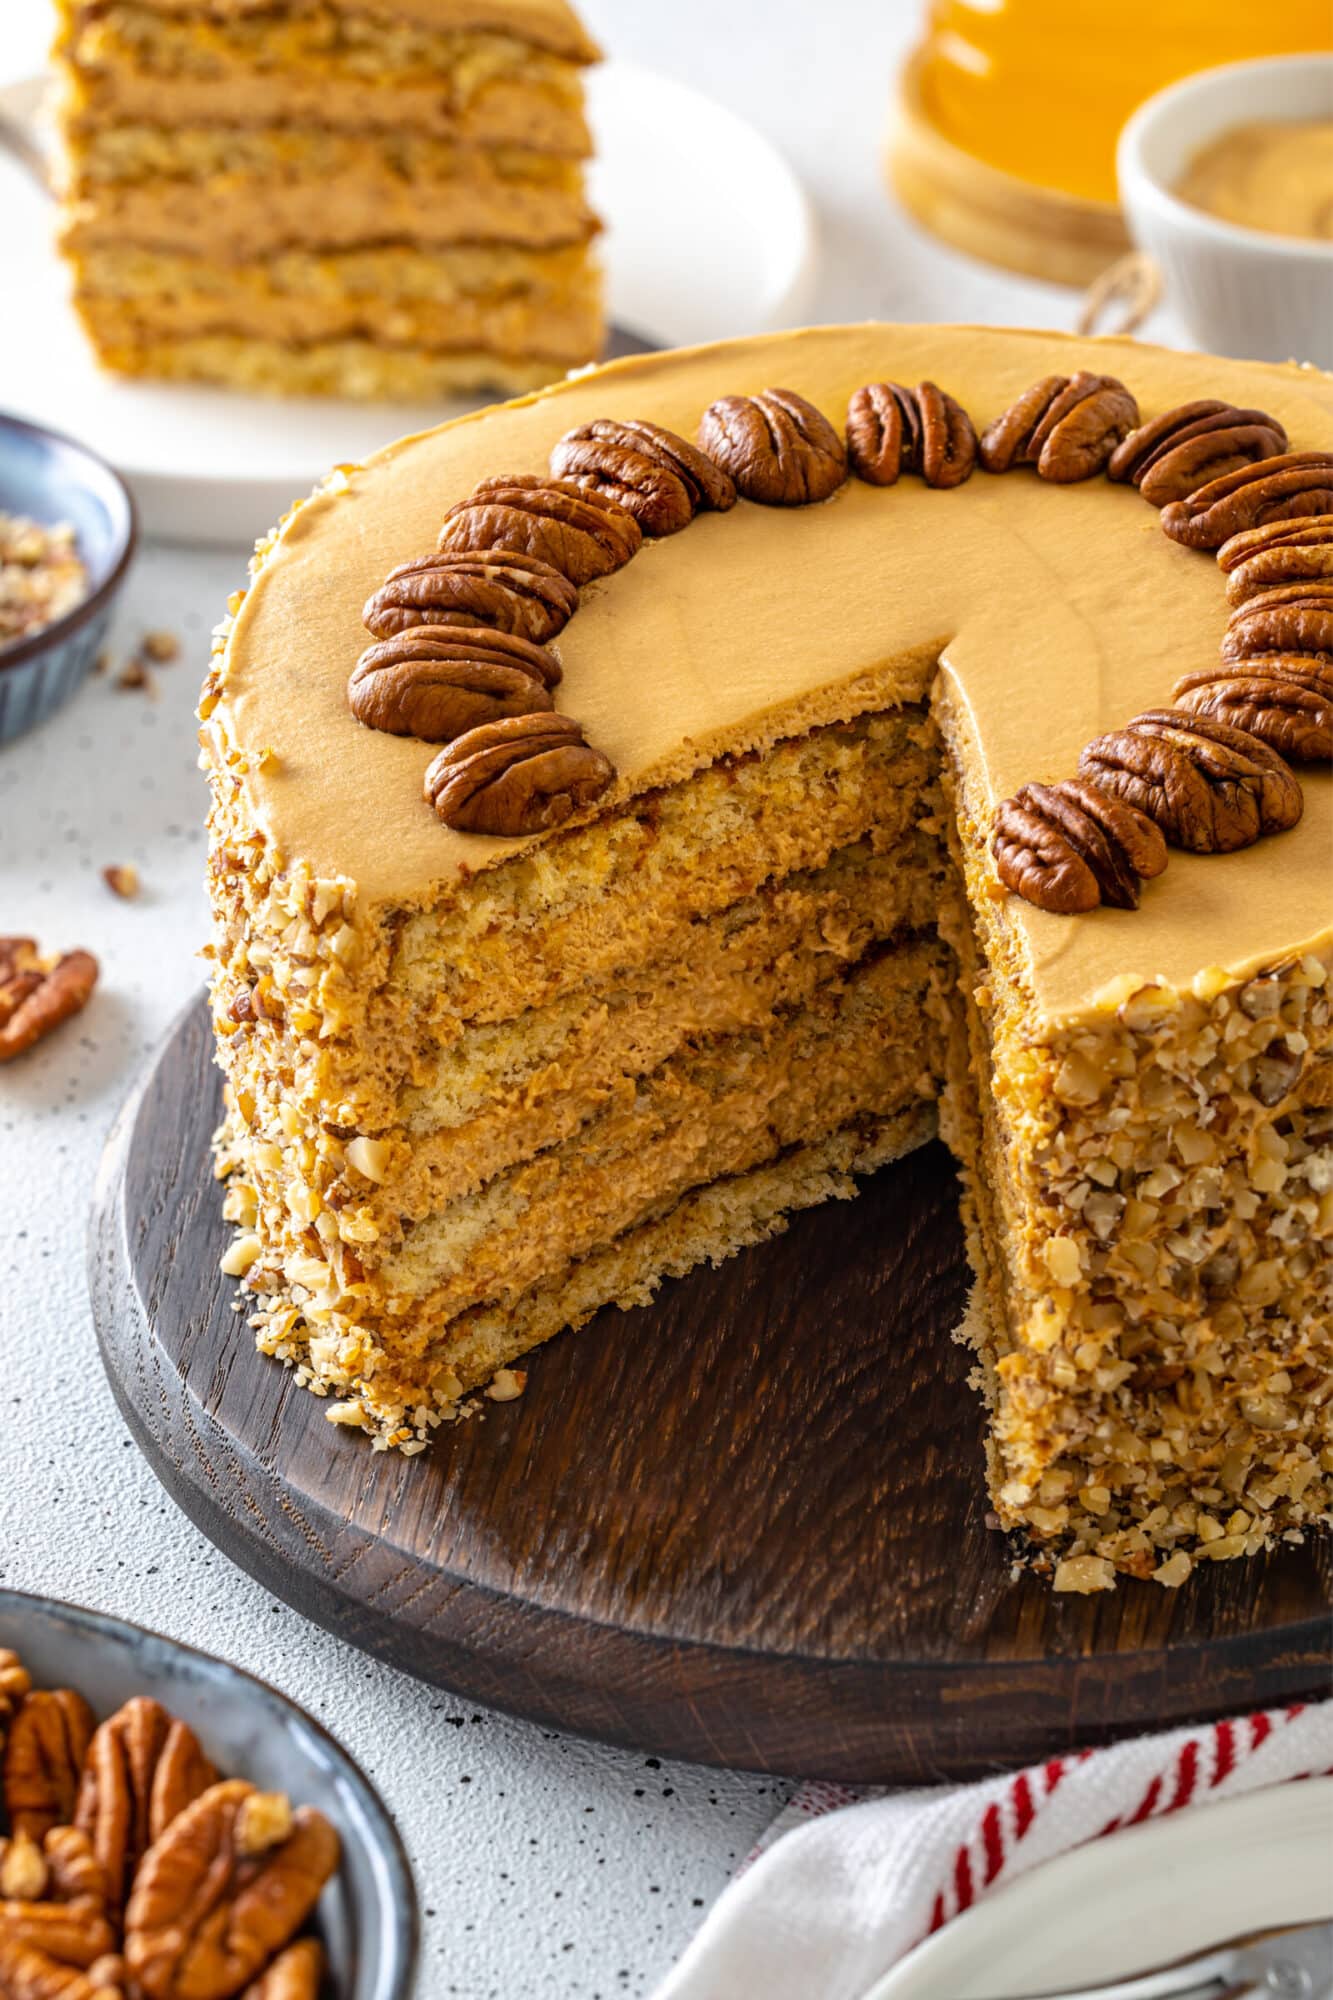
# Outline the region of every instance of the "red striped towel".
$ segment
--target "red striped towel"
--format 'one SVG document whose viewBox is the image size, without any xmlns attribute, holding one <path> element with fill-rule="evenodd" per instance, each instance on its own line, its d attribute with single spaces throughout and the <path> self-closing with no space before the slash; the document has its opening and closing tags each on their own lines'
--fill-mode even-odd
<svg viewBox="0 0 1333 2000">
<path fill-rule="evenodd" d="M 1302 1777 L 1333 1773 L 1333 1701 L 1289 1707 L 1074 1754 L 966 1787 L 872 1794 L 822 1782 L 801 1786 L 726 1890 L 654 2000 L 734 2000 L 754 1994 L 766 2000 L 861 2000 L 870 1987 L 920 1942 L 997 1886 L 1074 1847 L 1142 1822 Z"/>
</svg>

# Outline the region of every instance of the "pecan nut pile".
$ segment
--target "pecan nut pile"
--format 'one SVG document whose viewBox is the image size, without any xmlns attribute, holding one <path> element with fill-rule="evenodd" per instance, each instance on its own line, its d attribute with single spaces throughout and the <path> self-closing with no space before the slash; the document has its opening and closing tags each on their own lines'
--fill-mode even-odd
<svg viewBox="0 0 1333 2000">
<path fill-rule="evenodd" d="M 1275 585 L 1298 581 L 1333 578 L 1333 514 L 1281 519 L 1231 537 L 1217 550 L 1217 563 L 1226 576 L 1226 597 L 1233 607 Z"/>
<path fill-rule="evenodd" d="M 1040 476 L 1055 483 L 1071 483 L 1094 476 L 1106 466 L 1118 444 L 1138 425 L 1139 413 L 1134 397 L 1119 379 L 1079 370 L 1073 377 L 1051 376 L 1038 381 L 987 427 L 980 438 L 979 455 L 984 469 L 999 474 L 1018 466 L 1035 465 Z"/>
<path fill-rule="evenodd" d="M 1272 586 L 1249 598 L 1232 611 L 1221 647 L 1223 660 L 1242 660 L 1259 653 L 1276 652 L 1327 655 L 1333 652 L 1333 579 L 1316 578 Z"/>
<path fill-rule="evenodd" d="M 52 957 L 43 956 L 31 938 L 0 936 L 0 1062 L 11 1060 L 25 1052 L 86 1005 L 100 973 L 96 958 L 80 950 Z"/>
<path fill-rule="evenodd" d="M 1161 527 L 1170 538 L 1190 548 L 1216 550 L 1236 535 L 1290 518 L 1325 515 L 1333 511 L 1333 452 L 1315 451 L 1283 454 L 1210 481 L 1185 498 L 1168 504 L 1161 512 Z"/>
<path fill-rule="evenodd" d="M 565 434 L 549 457 L 552 474 L 604 495 L 635 516 L 644 534 L 657 537 L 677 533 L 689 524 L 698 510 L 726 511 L 736 503 L 736 488 L 729 476 L 697 447 L 670 431 L 642 420 L 597 419 Z"/>
<path fill-rule="evenodd" d="M 433 553 L 399 565 L 365 604 L 362 622 L 375 637 L 385 640 L 418 625 L 480 626 L 543 644 L 558 634 L 578 607 L 578 591 L 565 575 L 542 558 L 501 549 L 459 553 Z"/>
<path fill-rule="evenodd" d="M 1154 709 L 1140 714 L 1120 729 L 1095 739 L 1080 755 L 1079 774 L 1153 818 L 1169 843 L 1195 853 L 1229 852 L 1250 845 L 1264 835 L 1288 830 L 1299 821 L 1304 806 L 1300 785 L 1280 755 L 1259 739 L 1205 715 Z"/>
<path fill-rule="evenodd" d="M 613 782 L 616 771 L 608 759 L 588 744 L 578 722 L 555 712 L 514 718 L 472 730 L 440 752 L 426 771 L 424 791 L 440 820 L 456 830 L 513 837 L 546 831 L 597 800 Z"/>
<path fill-rule="evenodd" d="M 1157 508 L 1186 497 L 1202 485 L 1245 466 L 1286 452 L 1289 439 L 1281 423 L 1263 410 L 1238 408 L 1223 401 L 1201 400 L 1176 407 L 1135 429 L 1117 446 L 1106 467 L 1111 481 L 1130 482 Z"/>
<path fill-rule="evenodd" d="M 133 1699 L 95 1730 L 88 1703 L 70 1690 L 35 1691 L 17 1655 L 0 1649 L 0 1702 L 13 1709 L 3 1778 L 6 1833 L 0 1837 L 0 1997 L 11 2000 L 317 2000 L 325 1961 L 318 1939 L 298 1936 L 339 1860 L 339 1837 L 324 1818 L 241 1781 L 220 1781 L 191 1731 L 151 1699 Z"/>
<path fill-rule="evenodd" d="M 919 474 L 928 486 L 941 489 L 959 486 L 971 476 L 977 461 L 977 437 L 972 421 L 959 402 L 926 380 L 913 389 L 891 382 L 871 383 L 857 390 L 850 400 L 846 423 L 846 447 L 852 470 L 865 482 L 882 487 L 895 484 L 902 472 Z"/>
<path fill-rule="evenodd" d="M 303 1808 L 294 1813 L 281 1795 L 263 1795 L 243 1780 L 225 1780 L 214 1785 L 177 1816 L 141 1861 L 126 1908 L 124 1952 L 126 1966 L 147 2000 L 230 2000 L 262 1972 L 305 1922 L 339 1861 L 339 1840 L 333 1828 L 319 1813 Z"/>
<path fill-rule="evenodd" d="M 348 702 L 357 719 L 370 728 L 444 743 L 484 723 L 552 709 L 554 703 L 548 690 L 559 682 L 562 672 L 553 654 L 521 637 L 474 628 L 419 626 L 370 646 L 359 658 L 348 683 Z"/>
<path fill-rule="evenodd" d="M 576 588 L 619 569 L 637 553 L 643 540 L 639 525 L 630 513 L 595 491 L 587 491 L 570 481 L 534 475 L 511 475 L 483 480 L 468 498 L 449 509 L 437 539 L 440 551 L 455 553 L 500 549 L 539 557 L 560 572 Z"/>
<path fill-rule="evenodd" d="M 1166 844 L 1155 822 L 1138 808 L 1082 780 L 1068 780 L 1049 786 L 1031 783 L 1002 803 L 997 812 L 992 842 L 998 876 L 1005 886 L 1039 908 L 1059 914 L 1083 913 L 1104 904 L 1127 909 L 1138 907 L 1140 880 L 1159 876 L 1168 864 Z"/>
<path fill-rule="evenodd" d="M 1195 714 L 1206 715 L 1259 738 L 1291 763 L 1326 763 L 1333 760 L 1333 662 L 1310 654 L 1261 654 L 1187 675 L 1178 680 L 1172 695 L 1176 705 Z"/>
<path fill-rule="evenodd" d="M 826 500 L 846 482 L 847 458 L 843 440 L 822 412 L 794 391 L 772 387 L 754 396 L 728 395 L 706 408 L 699 426 L 698 447 L 731 477 L 740 496 L 767 506 L 801 506 Z"/>
</svg>

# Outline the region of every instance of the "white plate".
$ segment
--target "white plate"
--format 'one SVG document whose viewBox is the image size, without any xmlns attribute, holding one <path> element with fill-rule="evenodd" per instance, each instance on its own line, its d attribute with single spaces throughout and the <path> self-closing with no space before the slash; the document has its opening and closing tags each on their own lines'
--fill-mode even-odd
<svg viewBox="0 0 1333 2000">
<path fill-rule="evenodd" d="M 145 532 L 168 539 L 213 542 L 254 539 L 336 463 L 359 460 L 386 441 L 480 406 L 485 397 L 409 405 L 253 398 L 213 389 L 120 382 L 95 368 L 67 302 L 63 272 L 50 246 L 50 204 L 15 162 L 0 153 L 0 243 L 7 269 L 5 296 L 19 306 L 0 314 L 0 401 L 12 412 L 77 435 L 116 466 L 134 490 Z M 594 204 L 609 225 L 605 245 L 612 321 L 653 344 L 673 346 L 798 323 L 814 289 L 814 231 L 808 200 L 788 166 L 763 137 L 732 112 L 678 83 L 629 63 L 609 63 L 591 72 L 588 95 L 598 154 L 591 178 Z"/>
<path fill-rule="evenodd" d="M 1049 1862 L 992 1895 L 915 1951 L 864 1997 L 868 2000 L 995 2000 L 1129 1977 L 1249 1932 L 1333 1916 L 1333 1778 L 1279 1786 L 1115 1834 Z"/>
</svg>

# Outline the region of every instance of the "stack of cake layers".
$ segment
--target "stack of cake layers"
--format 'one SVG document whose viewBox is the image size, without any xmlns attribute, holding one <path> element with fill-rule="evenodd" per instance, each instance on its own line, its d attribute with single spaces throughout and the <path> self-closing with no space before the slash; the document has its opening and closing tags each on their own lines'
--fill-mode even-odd
<svg viewBox="0 0 1333 2000">
<path fill-rule="evenodd" d="M 256 392 L 419 398 L 478 388 L 521 391 L 593 359 L 602 343 L 602 298 L 582 165 L 590 149 L 580 75 L 598 52 L 562 0 L 61 0 L 56 52 L 63 151 L 61 246 L 73 270 L 75 303 L 102 363 L 123 374 L 212 381 Z"/>
</svg>

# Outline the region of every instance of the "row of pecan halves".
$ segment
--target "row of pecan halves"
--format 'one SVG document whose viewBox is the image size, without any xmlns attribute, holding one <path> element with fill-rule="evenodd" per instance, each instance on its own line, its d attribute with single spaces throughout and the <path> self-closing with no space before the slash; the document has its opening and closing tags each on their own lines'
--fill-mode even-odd
<svg viewBox="0 0 1333 2000">
<path fill-rule="evenodd" d="M 1218 665 L 1181 676 L 1172 692 L 1173 707 L 1146 712 L 1085 747 L 1075 780 L 1025 786 L 997 809 L 992 845 L 1000 881 L 1036 906 L 1062 914 L 1138 904 L 1139 884 L 1165 869 L 1168 844 L 1195 853 L 1229 852 L 1296 825 L 1303 811 L 1302 790 L 1289 764 L 1333 760 L 1333 453 L 1289 453 L 1283 426 L 1264 412 L 1199 401 L 1169 412 L 1127 434 L 1107 462 L 1108 477 L 1130 480 L 1161 509 L 1162 528 L 1179 545 L 1216 552 L 1232 610 Z"/>
<path fill-rule="evenodd" d="M 189 1728 L 151 1699 L 136 1696 L 98 1726 L 86 1699 L 73 1690 L 35 1690 L 17 1654 L 0 1648 L 0 1729 L 6 1833 L 0 1840 L 0 1993 L 13 2000 L 317 2000 L 325 1967 L 322 1948 L 314 1937 L 297 1937 L 339 1862 L 339 1836 L 323 1815 L 240 1780 L 220 1779 Z"/>
</svg>

